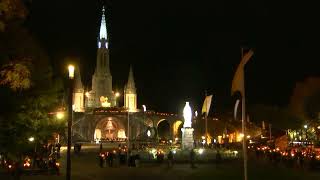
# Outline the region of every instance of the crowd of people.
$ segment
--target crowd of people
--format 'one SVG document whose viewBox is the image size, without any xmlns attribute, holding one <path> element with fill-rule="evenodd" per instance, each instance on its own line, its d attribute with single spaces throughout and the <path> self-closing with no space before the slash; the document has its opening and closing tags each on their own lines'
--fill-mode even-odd
<svg viewBox="0 0 320 180">
<path fill-rule="evenodd" d="M 255 153 L 256 159 L 261 160 L 265 160 L 270 162 L 276 166 L 278 166 L 282 165 L 289 168 L 310 169 L 312 170 L 320 168 L 320 160 L 318 159 L 317 158 L 317 154 L 309 149 L 305 149 L 293 148 L 289 149 L 289 148 L 283 151 L 277 148 L 273 149 L 268 147 L 269 146 L 263 146 L 261 147 L 257 147 L 253 150 Z"/>
</svg>

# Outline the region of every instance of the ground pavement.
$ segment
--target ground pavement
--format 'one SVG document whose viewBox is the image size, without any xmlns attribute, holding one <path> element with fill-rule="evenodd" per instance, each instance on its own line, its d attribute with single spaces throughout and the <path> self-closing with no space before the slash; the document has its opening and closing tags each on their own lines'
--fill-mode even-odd
<svg viewBox="0 0 320 180">
<path fill-rule="evenodd" d="M 214 163 L 196 164 L 197 168 L 192 169 L 189 164 L 175 164 L 172 169 L 168 169 L 165 163 L 160 165 L 156 163 L 141 164 L 141 167 L 129 167 L 123 166 L 116 168 L 105 167 L 101 169 L 98 165 L 97 150 L 93 148 L 87 148 L 88 150 L 83 152 L 79 155 L 72 155 L 72 180 L 89 180 L 93 179 L 97 180 L 114 179 L 119 180 L 124 179 L 131 179 L 129 180 L 147 178 L 151 180 L 158 180 L 171 179 L 175 180 L 186 179 L 186 180 L 191 179 L 204 180 L 208 179 L 231 180 L 236 180 L 243 179 L 242 161 L 239 160 L 230 162 L 224 162 L 217 167 Z M 320 172 L 312 172 L 294 169 L 289 169 L 282 167 L 274 167 L 269 164 L 259 163 L 256 161 L 249 161 L 249 180 L 281 180 L 286 179 L 295 180 L 320 179 Z M 63 153 L 62 158 L 61 176 L 49 175 L 25 176 L 21 177 L 22 180 L 65 180 L 65 153 Z M 0 179 L 4 179 L 1 176 Z M 5 178 L 9 180 L 9 177 Z"/>
</svg>

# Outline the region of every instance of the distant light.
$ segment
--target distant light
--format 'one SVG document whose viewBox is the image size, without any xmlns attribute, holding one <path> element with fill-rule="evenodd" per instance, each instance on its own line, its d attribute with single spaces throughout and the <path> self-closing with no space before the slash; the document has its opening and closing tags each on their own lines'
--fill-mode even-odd
<svg viewBox="0 0 320 180">
<path fill-rule="evenodd" d="M 240 138 L 243 138 L 244 136 L 244 134 L 242 133 L 240 133 Z"/>
<path fill-rule="evenodd" d="M 151 133 L 149 129 L 147 132 L 147 136 L 150 137 L 151 135 Z"/>
<path fill-rule="evenodd" d="M 119 97 L 120 95 L 119 91 L 118 93 L 117 91 L 115 94 L 116 97 Z"/>
<path fill-rule="evenodd" d="M 86 92 L 85 95 L 87 97 L 89 97 L 90 93 L 89 95 L 89 92 Z"/>
<path fill-rule="evenodd" d="M 306 125 L 304 125 L 304 127 L 306 130 L 308 126 Z"/>
<path fill-rule="evenodd" d="M 247 138 L 250 139 L 252 137 L 249 135 L 247 135 Z"/>
<path fill-rule="evenodd" d="M 320 129 L 320 126 L 318 126 L 317 129 Z"/>
<path fill-rule="evenodd" d="M 170 140 L 168 141 L 171 143 L 174 141 Z"/>
<path fill-rule="evenodd" d="M 176 154 L 176 150 L 172 150 L 173 154 Z"/>
<path fill-rule="evenodd" d="M 179 138 L 177 137 L 176 136 L 175 141 L 178 141 Z"/>
<path fill-rule="evenodd" d="M 144 113 L 145 111 L 146 113 L 146 106 L 144 105 L 142 105 Z"/>
<path fill-rule="evenodd" d="M 32 142 L 36 139 L 33 137 L 31 137 L 27 139 L 31 142 Z"/>
<path fill-rule="evenodd" d="M 198 116 L 198 112 L 196 110 L 195 112 L 195 116 L 197 117 Z"/>
<path fill-rule="evenodd" d="M 59 120 L 64 118 L 64 113 L 62 112 L 57 112 L 56 117 L 58 118 L 56 119 L 60 119 Z"/>
<path fill-rule="evenodd" d="M 205 136 L 203 136 L 200 138 L 205 139 Z"/>
<path fill-rule="evenodd" d="M 202 141 L 203 146 L 206 142 L 206 140 L 202 140 Z"/>
<path fill-rule="evenodd" d="M 198 150 L 199 154 L 203 154 L 204 150 L 204 148 L 203 150 L 202 148 Z"/>
<path fill-rule="evenodd" d="M 74 71 L 75 69 L 73 65 L 69 65 L 68 68 L 69 74 L 69 78 L 72 79 L 74 78 Z"/>
</svg>

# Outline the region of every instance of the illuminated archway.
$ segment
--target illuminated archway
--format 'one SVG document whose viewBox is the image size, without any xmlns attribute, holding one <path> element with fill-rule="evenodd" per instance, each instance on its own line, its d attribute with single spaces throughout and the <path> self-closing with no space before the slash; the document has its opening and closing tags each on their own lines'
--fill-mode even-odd
<svg viewBox="0 0 320 180">
<path fill-rule="evenodd" d="M 178 121 L 174 122 L 173 127 L 173 135 L 174 137 L 178 137 L 179 135 L 179 131 L 180 133 L 181 125 L 184 123 L 180 120 L 176 120 Z"/>
<path fill-rule="evenodd" d="M 94 138 L 97 139 L 103 139 L 101 140 L 108 139 L 125 138 L 126 138 L 125 128 L 121 122 L 117 119 L 112 117 L 108 117 L 101 120 L 96 124 Z"/>
<path fill-rule="evenodd" d="M 157 123 L 157 128 L 158 126 L 161 122 L 166 121 L 166 119 L 160 119 Z"/>
<path fill-rule="evenodd" d="M 158 136 L 160 139 L 170 139 L 170 126 L 169 122 L 165 119 L 160 120 L 157 124 L 157 128 Z"/>
</svg>

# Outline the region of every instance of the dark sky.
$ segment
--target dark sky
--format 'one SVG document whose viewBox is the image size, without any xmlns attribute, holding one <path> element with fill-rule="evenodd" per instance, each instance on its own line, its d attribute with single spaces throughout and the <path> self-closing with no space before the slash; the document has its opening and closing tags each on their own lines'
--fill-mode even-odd
<svg viewBox="0 0 320 180">
<path fill-rule="evenodd" d="M 79 58 L 82 77 L 84 84 L 90 84 L 96 61 L 97 40 L 100 21 L 102 4 L 107 5 L 107 26 L 110 39 L 110 60 L 113 79 L 113 88 L 122 91 L 128 76 L 129 63 L 133 65 L 138 97 L 139 108 L 143 103 L 150 109 L 161 111 L 178 112 L 182 110 L 184 101 L 188 100 L 196 108 L 200 109 L 204 96 L 205 89 L 214 95 L 213 111 L 216 113 L 231 110 L 233 102 L 230 96 L 231 81 L 235 70 L 240 60 L 240 47 L 244 46 L 253 48 L 256 52 L 253 58 L 246 66 L 247 103 L 252 104 L 259 103 L 280 105 L 284 106 L 288 104 L 291 93 L 296 81 L 303 80 L 306 76 L 320 75 L 319 34 L 320 30 L 316 28 L 319 23 L 319 14 L 311 4 L 281 4 L 268 1 L 244 1 L 236 3 L 232 1 L 195 1 L 188 3 L 188 1 L 133 1 L 111 0 L 106 2 L 90 0 L 72 1 L 61 0 L 49 1 L 39 1 L 32 1 L 27 25 L 48 51 L 57 72 L 62 74 L 65 64 L 63 60 L 66 56 L 75 55 Z"/>
</svg>

